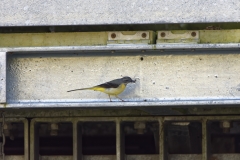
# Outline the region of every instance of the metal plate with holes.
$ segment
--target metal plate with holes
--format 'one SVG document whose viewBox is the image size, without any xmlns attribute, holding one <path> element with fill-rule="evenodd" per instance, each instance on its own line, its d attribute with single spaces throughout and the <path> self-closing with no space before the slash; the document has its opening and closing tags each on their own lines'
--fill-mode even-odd
<svg viewBox="0 0 240 160">
<path fill-rule="evenodd" d="M 116 52 L 104 51 L 89 51 L 59 52 L 27 52 L 8 54 L 7 63 L 7 107 L 70 107 L 108 107 L 147 106 L 176 105 L 192 105 L 215 104 L 240 104 L 239 79 L 238 69 L 240 71 L 239 50 L 195 50 L 178 51 L 174 50 L 158 51 L 148 50 L 144 52 L 140 51 L 133 51 L 125 50 Z M 120 102 L 116 99 L 113 99 L 114 102 L 110 103 L 107 95 L 100 92 L 89 91 L 69 92 L 66 91 L 73 89 L 92 86 L 121 77 L 122 76 L 129 76 L 133 78 L 141 78 L 134 84 L 129 84 L 124 92 L 118 96 L 127 102 Z"/>
<path fill-rule="evenodd" d="M 199 35 L 199 31 L 158 31 L 158 33 L 157 44 L 168 43 L 198 43 L 200 42 Z"/>
<path fill-rule="evenodd" d="M 155 35 L 153 31 L 143 31 L 131 32 L 127 31 L 129 32 L 108 32 L 108 39 L 107 44 L 152 44 L 154 41 Z"/>
<path fill-rule="evenodd" d="M 107 0 L 99 0 L 98 2 L 73 0 L 71 1 L 65 0 L 55 1 L 47 0 L 32 1 L 22 0 L 21 2 L 13 0 L 2 0 L 0 12 L 0 26 L 43 26 L 66 25 L 82 25 L 123 24 L 153 24 L 166 23 L 164 24 L 173 23 L 194 23 L 199 22 L 203 23 L 222 22 L 239 22 L 239 0 L 225 0 L 221 1 L 209 0 L 205 1 L 199 0 L 194 1 L 178 0 L 161 1 L 157 0 L 148 1 L 144 0 L 115 0 L 111 1 Z"/>
</svg>

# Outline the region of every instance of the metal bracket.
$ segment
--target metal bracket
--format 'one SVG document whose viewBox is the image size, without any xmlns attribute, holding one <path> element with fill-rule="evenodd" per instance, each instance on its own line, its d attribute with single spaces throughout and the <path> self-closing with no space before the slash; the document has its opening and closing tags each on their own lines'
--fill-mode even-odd
<svg viewBox="0 0 240 160">
<path fill-rule="evenodd" d="M 0 103 L 6 103 L 6 52 L 0 52 Z"/>
<path fill-rule="evenodd" d="M 168 43 L 198 43 L 200 42 L 199 35 L 199 31 L 158 31 L 158 32 L 157 36 L 158 34 L 157 44 Z"/>
<path fill-rule="evenodd" d="M 117 32 L 108 32 L 108 39 L 107 44 L 152 44 L 154 36 L 152 31 L 119 31 Z"/>
</svg>

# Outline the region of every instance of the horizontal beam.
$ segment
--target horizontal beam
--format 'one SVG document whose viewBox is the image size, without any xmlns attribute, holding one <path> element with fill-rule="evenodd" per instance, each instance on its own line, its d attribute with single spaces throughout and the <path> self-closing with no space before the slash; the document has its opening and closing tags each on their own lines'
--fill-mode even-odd
<svg viewBox="0 0 240 160">
<path fill-rule="evenodd" d="M 116 40 L 115 44 L 123 42 L 118 42 L 119 34 L 122 35 L 122 41 L 125 39 L 131 41 L 127 43 L 138 43 L 141 39 L 133 34 L 136 33 L 140 34 L 143 32 L 149 33 L 149 37 L 145 40 L 149 40 L 149 44 L 156 44 L 155 42 L 156 40 L 165 37 L 157 36 L 160 38 L 155 37 L 155 32 L 151 31 L 126 31 L 116 32 L 112 31 L 112 32 L 67 32 L 45 33 L 10 33 L 0 34 L 0 48 L 25 47 L 36 47 L 71 46 L 77 47 L 80 46 L 106 46 L 110 40 Z M 215 48 L 222 44 L 228 45 L 232 43 L 240 43 L 240 29 L 234 29 L 230 30 L 199 30 L 199 35 L 196 37 L 199 37 L 199 43 L 193 46 L 202 48 L 204 47 L 211 47 L 211 44 L 214 44 Z M 168 32 L 172 33 L 173 37 L 172 38 L 177 36 L 186 37 L 184 33 L 189 32 L 194 32 L 191 30 L 175 30 L 171 31 L 155 31 L 158 33 L 163 33 Z M 111 39 L 108 37 L 108 33 L 113 34 L 117 37 Z M 162 45 L 161 43 L 158 43 L 158 47 Z M 181 46 L 182 44 L 175 44 Z M 169 45 L 174 45 L 170 43 Z M 186 45 L 190 44 L 183 44 Z"/>
<path fill-rule="evenodd" d="M 190 49 L 203 49 L 207 50 L 212 49 L 236 49 L 240 48 L 240 43 L 230 43 L 228 44 L 168 44 L 148 45 L 113 45 L 93 46 L 72 46 L 52 47 L 14 47 L 0 48 L 0 52 L 7 52 L 11 53 L 14 52 L 23 53 L 21 52 L 33 54 L 41 52 L 59 52 L 63 51 L 74 52 L 76 51 L 80 53 L 84 53 L 84 51 L 107 51 L 109 52 L 105 52 L 105 54 L 118 52 L 124 50 L 137 51 L 154 50 L 159 50 L 164 53 L 164 50 L 169 50 Z"/>
<path fill-rule="evenodd" d="M 157 121 L 161 121 L 163 120 L 165 122 L 170 121 L 168 122 L 175 121 L 180 121 L 178 122 L 185 121 L 202 121 L 203 119 L 211 121 L 220 121 L 224 120 L 233 121 L 237 121 L 239 120 L 239 116 L 235 115 L 227 116 L 221 116 L 217 115 L 213 116 L 186 116 L 182 115 L 184 116 L 154 116 L 148 117 L 150 116 L 131 117 L 121 117 L 117 116 L 113 117 L 103 117 L 105 116 L 99 117 L 72 117 L 74 116 L 68 117 L 64 117 L 58 118 L 60 117 L 56 117 L 48 118 L 50 117 L 39 118 L 35 118 L 32 120 L 31 121 L 32 123 L 43 122 L 74 122 L 97 122 L 102 121 L 100 122 L 105 122 L 109 121 L 114 122 L 118 122 L 118 121 L 122 122 L 126 121 L 130 122 L 139 121 L 146 121 L 150 122 Z M 10 120 L 7 121 L 14 121 L 9 118 Z"/>
<path fill-rule="evenodd" d="M 102 107 L 96 108 L 93 107 L 89 108 L 83 108 L 79 109 L 73 108 L 68 109 L 64 108 L 55 108 L 47 109 L 49 108 L 41 109 L 31 108 L 27 107 L 20 110 L 10 109 L 5 110 L 5 117 L 71 117 L 69 116 L 76 117 L 81 117 L 102 116 L 106 117 L 121 116 L 134 116 L 167 115 L 240 115 L 240 105 L 209 105 L 201 106 L 189 105 L 187 106 L 183 105 L 181 106 L 164 106 L 158 107 L 160 106 L 132 107 L 122 107 L 100 108 Z"/>
<path fill-rule="evenodd" d="M 0 105 L 0 107 L 11 108 L 62 108 L 67 108 L 71 107 L 84 108 L 101 108 L 106 107 L 113 108 L 138 107 L 142 107 L 153 106 L 151 107 L 158 106 L 172 106 L 170 107 L 176 106 L 183 105 L 187 107 L 195 105 L 195 107 L 205 105 L 203 106 L 212 105 L 240 105 L 240 98 L 232 99 L 233 100 L 218 98 L 220 99 L 216 99 L 212 100 L 211 99 L 205 100 L 201 100 L 197 99 L 193 100 L 189 99 L 190 100 L 174 100 L 176 99 L 168 100 L 161 100 L 154 102 L 108 102 L 108 100 L 105 100 L 105 102 L 99 102 L 95 100 L 95 102 L 77 102 L 73 103 L 65 101 L 66 102 L 45 102 L 47 103 L 41 102 L 31 102 L 33 101 L 25 102 L 17 102 L 19 103 L 10 102 L 5 105 Z"/>
<path fill-rule="evenodd" d="M 8 54 L 7 75 L 8 82 L 7 91 L 7 108 L 52 107 L 110 107 L 165 106 L 188 105 L 201 105 L 240 104 L 240 88 L 239 90 L 240 78 L 238 72 L 240 69 L 240 57 L 239 50 L 208 50 L 191 52 L 187 51 L 168 51 L 167 54 L 157 51 L 140 52 L 138 51 L 125 51 L 108 54 L 106 56 L 106 51 L 89 51 L 88 53 L 76 52 L 72 53 L 66 50 L 59 52 L 28 52 Z M 66 91 L 73 89 L 93 86 L 123 76 L 129 76 L 133 78 L 141 78 L 134 84 L 129 84 L 124 92 L 119 96 L 127 102 L 120 102 L 116 99 L 110 103 L 107 95 L 99 92 L 90 91 L 68 92 Z"/>
<path fill-rule="evenodd" d="M 177 160 L 189 160 L 193 159 L 197 160 L 201 160 L 201 155 L 199 154 L 170 154 L 169 156 L 170 160 L 172 159 Z M 159 160 L 158 155 L 126 155 L 127 159 L 130 160 L 137 160 L 135 159 L 142 160 Z M 86 160 L 98 160 L 101 158 L 102 160 L 106 160 L 115 159 L 116 156 L 114 155 L 85 155 L 84 158 Z M 236 160 L 240 159 L 240 155 L 238 154 L 214 154 L 210 157 L 216 158 Z M 42 159 L 47 160 L 54 160 L 58 159 L 65 160 L 72 160 L 72 156 L 40 156 L 40 160 Z M 24 156 L 16 156 L 9 155 L 5 157 L 7 158 L 5 159 L 12 160 L 23 160 L 24 158 Z M 2 159 L 0 156 L 0 160 Z"/>
<path fill-rule="evenodd" d="M 194 159 L 197 160 L 201 160 L 201 155 L 199 154 L 170 154 L 169 156 L 169 160 L 190 160 Z M 159 160 L 158 155 L 126 155 L 127 159 L 128 160 L 137 160 L 135 159 L 142 160 Z M 85 155 L 84 158 L 84 160 L 100 160 L 98 159 L 105 160 L 116 159 L 115 156 L 116 155 Z M 240 155 L 238 154 L 213 154 L 212 156 L 213 158 L 237 160 L 240 158 Z M 42 156 L 41 155 L 40 160 L 57 160 L 55 159 L 62 160 L 72 160 L 72 156 Z M 9 156 L 9 160 L 20 160 L 18 159 L 22 156 Z"/>
<path fill-rule="evenodd" d="M 53 1 L 49 0 L 31 1 L 24 0 L 20 3 L 14 0 L 3 0 L 1 4 L 0 16 L 0 26 L 41 26 L 64 25 L 90 25 L 113 24 L 158 24 L 181 23 L 197 23 L 220 22 L 239 22 L 239 0 L 217 1 L 211 0 L 205 1 L 199 0 L 195 1 L 177 0 L 162 1 L 154 0 L 150 2 L 143 0 L 117 0 L 111 1 L 105 0 L 101 0 L 96 3 L 95 1 L 82 1 L 74 0 L 70 2 L 69 0 Z"/>
</svg>

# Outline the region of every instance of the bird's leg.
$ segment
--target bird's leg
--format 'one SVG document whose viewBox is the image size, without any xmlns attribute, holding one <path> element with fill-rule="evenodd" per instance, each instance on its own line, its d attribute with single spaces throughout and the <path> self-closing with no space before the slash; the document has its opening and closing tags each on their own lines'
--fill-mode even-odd
<svg viewBox="0 0 240 160">
<path fill-rule="evenodd" d="M 110 100 L 111 103 L 112 101 L 110 95 L 108 95 Z"/>
<path fill-rule="evenodd" d="M 114 96 L 119 99 L 123 102 L 124 102 L 124 100 L 120 98 L 116 95 Z"/>
</svg>

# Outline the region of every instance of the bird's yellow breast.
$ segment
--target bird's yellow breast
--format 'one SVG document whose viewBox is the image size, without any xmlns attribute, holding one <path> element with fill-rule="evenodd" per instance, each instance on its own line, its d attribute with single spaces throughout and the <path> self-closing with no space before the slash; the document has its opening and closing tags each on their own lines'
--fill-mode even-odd
<svg viewBox="0 0 240 160">
<path fill-rule="evenodd" d="M 125 90 L 126 86 L 125 84 L 120 84 L 118 88 L 108 88 L 98 87 L 94 87 L 93 90 L 98 91 L 104 92 L 105 93 L 109 95 L 117 95 L 121 93 Z"/>
</svg>

